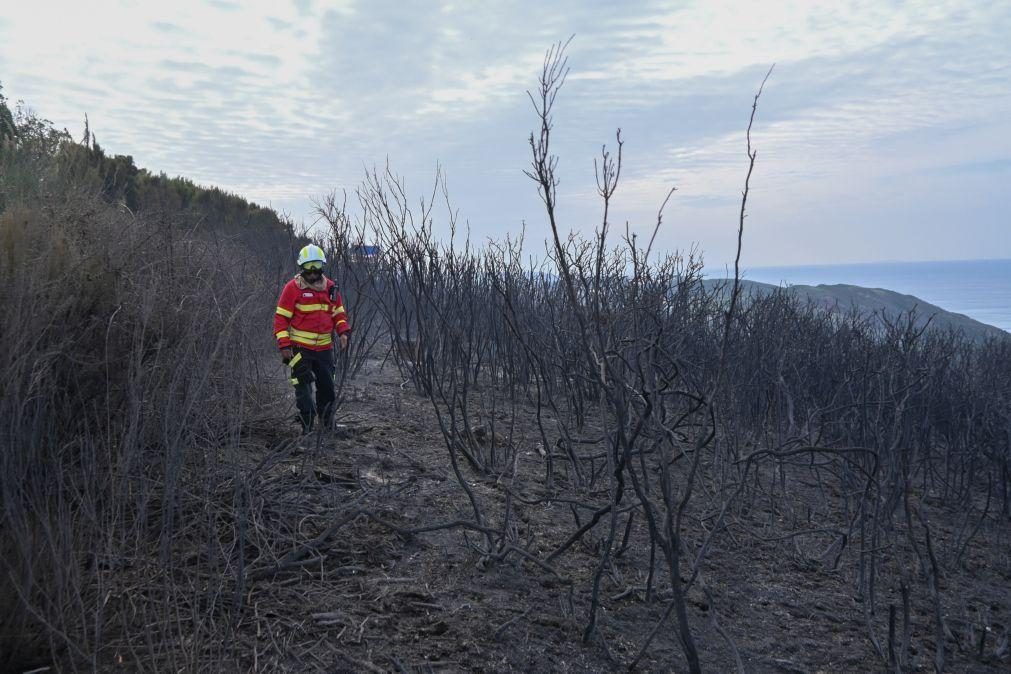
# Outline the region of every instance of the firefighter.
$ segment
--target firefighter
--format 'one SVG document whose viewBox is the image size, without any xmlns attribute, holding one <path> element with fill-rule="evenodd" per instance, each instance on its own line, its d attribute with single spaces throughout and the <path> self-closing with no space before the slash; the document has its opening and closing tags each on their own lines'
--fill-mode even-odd
<svg viewBox="0 0 1011 674">
<path fill-rule="evenodd" d="M 274 332 L 283 363 L 291 368 L 291 381 L 295 388 L 296 402 L 303 433 L 311 432 L 317 415 L 324 428 L 331 428 L 335 411 L 333 332 L 337 333 L 342 351 L 348 347 L 350 327 L 341 296 L 332 280 L 323 275 L 323 266 L 326 261 L 323 250 L 314 243 L 302 248 L 297 256 L 298 274 L 284 286 L 279 298 L 274 319 Z M 315 382 L 315 401 L 311 389 Z"/>
</svg>

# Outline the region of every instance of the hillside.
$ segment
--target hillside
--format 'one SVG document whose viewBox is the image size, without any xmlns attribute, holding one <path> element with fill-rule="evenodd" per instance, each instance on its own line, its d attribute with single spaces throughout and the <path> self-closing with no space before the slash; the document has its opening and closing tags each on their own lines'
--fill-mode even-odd
<svg viewBox="0 0 1011 674">
<path fill-rule="evenodd" d="M 743 279 L 740 284 L 745 295 L 763 297 L 768 296 L 779 290 L 804 302 L 835 313 L 846 313 L 855 312 L 880 319 L 894 320 L 901 315 L 915 314 L 917 327 L 929 324 L 934 329 L 960 331 L 972 339 L 979 341 L 989 338 L 1008 338 L 1007 332 L 964 315 L 948 311 L 914 296 L 880 288 L 869 288 L 846 284 L 794 285 L 780 286 Z M 708 279 L 704 282 L 708 288 L 725 286 L 733 280 Z"/>
<path fill-rule="evenodd" d="M 280 283 L 291 276 L 295 234 L 273 212 L 181 179 L 123 178 L 127 162 L 21 113 L 0 116 L 0 365 L 0 640 L 0 671 L 372 672 L 497 671 L 1005 671 L 1011 656 L 1011 433 L 1011 340 L 976 341 L 963 334 L 844 319 L 783 293 L 754 293 L 742 311 L 729 312 L 717 293 L 699 292 L 698 261 L 669 255 L 626 275 L 629 254 L 577 236 L 558 247 L 555 268 L 530 268 L 520 239 L 482 248 L 436 239 L 430 203 L 412 207 L 393 174 L 366 176 L 350 213 L 336 195 L 318 205 L 327 274 L 339 285 L 352 329 L 351 347 L 336 354 L 338 425 L 298 435 L 289 370 L 281 365 L 272 328 Z M 377 254 L 356 255 L 366 233 Z"/>
<path fill-rule="evenodd" d="M 132 216 L 143 214 L 150 228 L 175 232 L 174 236 L 227 239 L 266 262 L 278 260 L 278 251 L 291 249 L 296 238 L 292 225 L 274 211 L 214 186 L 202 186 L 183 176 L 172 177 L 137 166 L 132 156 L 107 154 L 86 122 L 82 138 L 77 142 L 66 129 L 58 129 L 22 104 L 11 110 L 0 92 L 0 212 L 19 207 L 33 207 L 70 195 L 80 199 L 86 197 Z"/>
</svg>

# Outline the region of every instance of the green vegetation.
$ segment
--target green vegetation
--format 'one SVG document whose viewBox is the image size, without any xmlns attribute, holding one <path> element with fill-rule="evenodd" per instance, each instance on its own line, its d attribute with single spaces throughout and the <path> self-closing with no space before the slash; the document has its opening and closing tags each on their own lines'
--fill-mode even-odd
<svg viewBox="0 0 1011 674">
<path fill-rule="evenodd" d="M 270 253 L 267 240 L 287 244 L 292 234 L 292 226 L 273 211 L 214 187 L 204 188 L 183 177 L 169 177 L 163 173 L 156 174 L 136 166 L 130 155 L 108 155 L 95 139 L 87 125 L 81 142 L 75 142 L 67 130 L 56 130 L 49 121 L 37 117 L 21 104 L 13 112 L 0 92 L 0 168 L 3 178 L 0 188 L 0 211 L 17 204 L 36 203 L 64 191 L 95 195 L 108 204 L 124 206 L 133 213 L 168 214 L 182 218 L 185 224 L 229 234 L 242 233 L 245 241 L 260 241 L 262 252 Z"/>
</svg>

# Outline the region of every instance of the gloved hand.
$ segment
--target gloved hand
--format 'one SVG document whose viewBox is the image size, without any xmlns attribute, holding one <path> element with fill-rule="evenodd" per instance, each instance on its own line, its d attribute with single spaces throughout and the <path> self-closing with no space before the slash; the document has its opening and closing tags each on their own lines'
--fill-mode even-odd
<svg viewBox="0 0 1011 674">
<path fill-rule="evenodd" d="M 282 363 L 286 365 L 290 362 L 293 357 L 293 353 L 292 348 L 288 347 L 283 347 L 280 351 Z"/>
</svg>

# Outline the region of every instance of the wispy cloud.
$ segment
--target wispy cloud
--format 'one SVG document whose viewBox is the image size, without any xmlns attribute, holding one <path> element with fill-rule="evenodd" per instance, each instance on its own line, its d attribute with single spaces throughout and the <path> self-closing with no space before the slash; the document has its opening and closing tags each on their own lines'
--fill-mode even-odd
<svg viewBox="0 0 1011 674">
<path fill-rule="evenodd" d="M 150 26 L 159 32 L 173 34 L 184 34 L 185 30 L 176 24 L 164 21 L 153 21 Z"/>
<path fill-rule="evenodd" d="M 730 1 L 621 3 L 571 0 L 484 5 L 405 3 L 388 0 L 138 3 L 124 0 L 72 3 L 44 1 L 12 4 L 0 19 L 0 75 L 7 97 L 25 98 L 43 115 L 75 130 L 87 112 L 108 150 L 133 154 L 141 165 L 224 187 L 307 216 L 310 196 L 355 183 L 363 167 L 388 160 L 416 186 L 428 180 L 437 161 L 448 171 L 455 200 L 477 235 L 497 235 L 526 221 L 531 239 L 546 233 L 535 189 L 521 173 L 529 160 L 526 138 L 535 123 L 525 91 L 534 87 L 546 47 L 575 33 L 569 52 L 572 71 L 556 107 L 555 145 L 561 160 L 563 221 L 574 228 L 592 229 L 601 212 L 594 196 L 593 159 L 621 126 L 626 144 L 624 177 L 615 206 L 615 221 L 648 229 L 669 186 L 679 186 L 661 237 L 669 248 L 697 240 L 717 259 L 732 251 L 737 202 L 746 165 L 743 134 L 754 90 L 772 61 L 778 64 L 761 103 L 752 139 L 760 154 L 753 184 L 751 253 L 764 262 L 821 261 L 865 255 L 903 259 L 926 244 L 908 244 L 926 219 L 932 222 L 937 257 L 956 249 L 972 255 L 968 240 L 984 235 L 999 201 L 1011 151 L 1011 48 L 1011 12 L 997 3 L 779 2 L 751 4 Z M 939 219 L 965 205 L 959 193 L 977 195 L 958 231 L 944 229 Z M 1011 243 L 986 242 L 975 246 L 988 254 L 1011 255 Z M 892 248 L 866 252 L 868 238 Z"/>
</svg>

